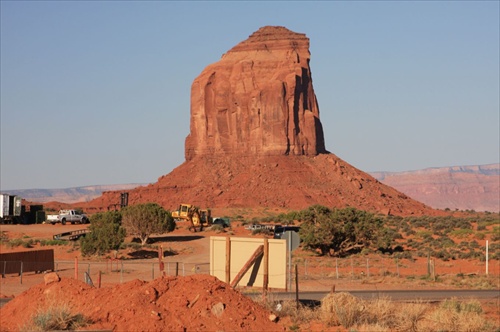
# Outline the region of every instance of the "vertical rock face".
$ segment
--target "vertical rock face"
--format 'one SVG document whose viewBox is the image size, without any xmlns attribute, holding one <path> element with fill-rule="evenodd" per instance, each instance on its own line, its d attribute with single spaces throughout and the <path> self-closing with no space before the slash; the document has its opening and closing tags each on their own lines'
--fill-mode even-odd
<svg viewBox="0 0 500 332">
<path fill-rule="evenodd" d="M 322 127 L 319 117 L 318 105 L 313 89 L 310 66 L 309 39 L 303 34 L 293 32 L 283 27 L 274 27 L 268 26 L 262 28 L 224 54 L 219 62 L 210 65 L 194 80 L 191 90 L 191 114 L 190 133 L 186 139 L 185 155 L 187 162 L 196 156 L 215 155 L 315 155 L 326 152 Z"/>
</svg>

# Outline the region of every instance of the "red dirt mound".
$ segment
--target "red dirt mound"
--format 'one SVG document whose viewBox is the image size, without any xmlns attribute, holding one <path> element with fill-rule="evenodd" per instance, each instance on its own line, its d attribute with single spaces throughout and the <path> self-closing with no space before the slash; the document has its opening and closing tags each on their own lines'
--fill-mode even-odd
<svg viewBox="0 0 500 332">
<path fill-rule="evenodd" d="M 196 275 L 185 277 L 162 277 L 149 282 L 136 280 L 115 286 L 98 289 L 73 279 L 63 279 L 59 282 L 34 286 L 9 302 L 1 309 L 0 326 L 2 331 L 17 331 L 28 323 L 33 315 L 39 310 L 67 303 L 72 314 L 81 314 L 92 321 L 91 325 L 87 325 L 84 329 L 105 329 L 117 331 L 172 331 L 201 330 L 218 331 L 216 330 L 277 331 L 285 330 L 280 323 L 274 323 L 269 320 L 270 312 L 214 277 L 206 275 Z"/>
<path fill-rule="evenodd" d="M 322 154 L 314 157 L 296 156 L 270 156 L 239 158 L 228 156 L 220 156 L 216 158 L 198 157 L 181 165 L 168 174 L 160 178 L 157 183 L 129 191 L 129 205 L 147 202 L 155 202 L 170 210 L 177 208 L 180 203 L 190 203 L 201 207 L 218 208 L 236 207 L 240 208 L 275 207 L 286 209 L 303 209 L 315 204 L 319 204 L 331 207 L 343 208 L 349 206 L 377 213 L 399 215 L 434 215 L 440 212 L 414 200 L 390 187 L 384 185 L 369 175 L 353 167 L 333 154 Z M 88 213 L 104 211 L 112 204 L 120 201 L 120 192 L 104 192 L 101 197 L 85 203 L 79 203 Z"/>
</svg>

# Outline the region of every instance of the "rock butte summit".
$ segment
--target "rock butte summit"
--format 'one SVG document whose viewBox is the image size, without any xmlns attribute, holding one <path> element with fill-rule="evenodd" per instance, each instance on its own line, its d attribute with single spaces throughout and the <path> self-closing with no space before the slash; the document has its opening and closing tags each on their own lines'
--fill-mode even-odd
<svg viewBox="0 0 500 332">
<path fill-rule="evenodd" d="M 302 209 L 314 204 L 341 208 L 349 206 L 377 213 L 400 215 L 431 215 L 439 212 L 381 183 L 369 175 L 353 167 L 325 149 L 323 130 L 319 116 L 319 109 L 313 87 L 310 66 L 309 39 L 303 34 L 293 32 L 283 27 L 266 26 L 257 31 L 223 55 L 221 60 L 206 67 L 194 81 L 191 88 L 191 109 L 190 132 L 185 141 L 185 162 L 166 175 L 160 177 L 156 183 L 129 191 L 129 204 L 156 202 L 168 209 L 176 209 L 181 202 L 209 208 L 270 208 Z M 83 206 L 91 210 L 101 211 L 120 201 L 120 192 L 110 191 Z"/>
<path fill-rule="evenodd" d="M 229 154 L 252 155 L 313 155 L 326 152 L 318 105 L 313 89 L 310 66 L 309 39 L 303 34 L 295 33 L 283 27 L 268 27 L 262 28 L 223 55 L 221 60 L 208 66 L 194 81 L 191 88 L 191 117 L 190 134 L 186 139 L 185 150 L 186 160 L 192 160 L 194 156 Z"/>
</svg>

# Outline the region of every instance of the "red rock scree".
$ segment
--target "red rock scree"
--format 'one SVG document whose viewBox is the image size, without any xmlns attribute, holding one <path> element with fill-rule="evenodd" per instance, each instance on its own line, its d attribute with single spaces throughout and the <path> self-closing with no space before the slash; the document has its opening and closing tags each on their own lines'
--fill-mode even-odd
<svg viewBox="0 0 500 332">
<path fill-rule="evenodd" d="M 93 322 L 82 329 L 87 330 L 140 331 L 235 331 L 239 330 L 252 331 L 283 331 L 284 327 L 279 323 L 269 321 L 270 312 L 216 278 L 208 275 L 195 275 L 184 277 L 162 277 L 149 282 L 135 280 L 114 286 L 97 289 L 77 280 L 65 279 L 46 285 L 42 283 L 29 289 L 6 304 L 0 311 L 0 331 L 18 331 L 29 322 L 34 314 L 55 305 L 68 304 L 72 314 L 81 314 Z"/>
</svg>

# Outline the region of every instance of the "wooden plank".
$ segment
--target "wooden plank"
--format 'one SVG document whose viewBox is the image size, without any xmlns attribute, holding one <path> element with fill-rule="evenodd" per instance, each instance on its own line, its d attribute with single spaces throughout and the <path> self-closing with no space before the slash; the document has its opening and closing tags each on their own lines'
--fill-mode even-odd
<svg viewBox="0 0 500 332">
<path fill-rule="evenodd" d="M 230 267 L 231 255 L 231 242 L 230 237 L 226 237 L 226 252 L 225 259 L 226 257 L 225 266 L 225 279 L 226 283 L 230 284 L 230 271 L 231 265 Z"/>
<path fill-rule="evenodd" d="M 237 285 L 244 275 L 261 255 L 263 255 L 264 247 L 264 245 L 260 245 L 255 251 L 250 258 L 238 273 L 235 278 L 231 283 L 231 287 L 233 288 Z"/>
<path fill-rule="evenodd" d="M 263 271 L 264 275 L 263 276 L 263 290 L 265 293 L 268 289 L 269 277 L 269 271 L 268 273 L 269 267 L 269 246 L 268 239 L 264 237 L 264 246 L 263 253 L 264 251 L 263 264 L 264 262 Z"/>
</svg>

